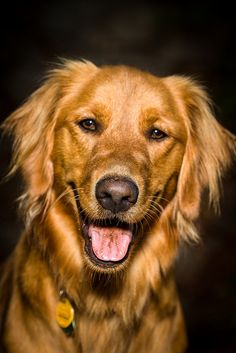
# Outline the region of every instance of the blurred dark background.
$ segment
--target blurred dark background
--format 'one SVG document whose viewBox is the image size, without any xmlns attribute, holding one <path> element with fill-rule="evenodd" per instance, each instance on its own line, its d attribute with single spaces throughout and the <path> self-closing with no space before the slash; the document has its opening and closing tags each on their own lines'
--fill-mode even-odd
<svg viewBox="0 0 236 353">
<path fill-rule="evenodd" d="M 236 134 L 236 88 L 236 49 L 235 12 L 233 6 L 225 2 L 217 4 L 190 2 L 180 5 L 166 1 L 149 2 L 145 1 L 59 1 L 48 0 L 27 4 L 23 2 L 5 4 L 0 13 L 0 65 L 1 69 L 0 82 L 0 117 L 2 121 L 23 102 L 30 93 L 38 87 L 45 71 L 51 68 L 61 57 L 72 58 L 83 58 L 93 61 L 97 64 L 126 64 L 139 67 L 159 75 L 181 74 L 193 76 L 206 86 L 216 105 L 216 115 L 225 127 Z M 235 168 L 224 181 L 224 195 L 221 205 L 222 210 L 220 218 L 204 207 L 199 225 L 203 243 L 183 248 L 177 263 L 177 280 L 185 314 L 189 338 L 189 353 L 236 353 L 236 252 L 236 173 Z M 20 180 L 16 177 L 0 187 L 0 262 L 12 251 L 19 235 L 21 226 L 17 219 L 15 198 L 20 192 Z M 11 151 L 10 142 L 5 138 L 1 138 L 0 153 L 1 162 L 0 169 L 1 176 L 5 175 L 10 159 Z"/>
</svg>

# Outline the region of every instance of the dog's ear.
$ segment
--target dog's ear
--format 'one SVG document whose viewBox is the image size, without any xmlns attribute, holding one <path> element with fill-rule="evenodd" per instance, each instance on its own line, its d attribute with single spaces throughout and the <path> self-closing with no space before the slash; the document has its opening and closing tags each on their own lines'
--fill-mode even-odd
<svg viewBox="0 0 236 353">
<path fill-rule="evenodd" d="M 87 62 L 65 61 L 62 65 L 50 72 L 46 81 L 31 97 L 2 124 L 3 132 L 10 133 L 13 137 L 13 157 L 9 176 L 20 170 L 26 185 L 26 192 L 21 197 L 23 209 L 27 214 L 32 216 L 31 219 L 38 214 L 48 201 L 49 191 L 53 183 L 53 166 L 51 158 L 54 142 L 54 131 L 58 116 L 60 113 L 60 108 L 68 97 L 73 95 L 76 87 L 76 93 L 81 83 L 85 81 L 89 75 L 96 67 L 92 64 Z"/>
<path fill-rule="evenodd" d="M 51 152 L 53 147 L 55 119 L 55 113 L 58 96 L 58 86 L 53 80 L 49 80 L 31 96 L 25 104 L 24 104 L 7 119 L 4 125 L 6 129 L 13 132 L 14 140 L 14 152 L 11 172 L 16 172 L 14 171 L 19 168 L 31 192 L 35 196 L 44 192 L 44 191 L 51 182 L 52 178 L 52 167 L 50 159 Z"/>
<path fill-rule="evenodd" d="M 227 169 L 230 165 L 232 160 L 236 155 L 236 137 L 220 125 L 216 120 L 213 115 L 210 99 L 204 89 L 192 80 L 182 77 L 175 76 L 168 78 L 169 85 L 176 100 L 179 111 L 182 115 L 187 129 L 187 140 L 186 149 L 179 177 L 177 193 L 176 213 L 178 225 L 182 233 L 190 233 L 182 235 L 192 238 L 197 236 L 192 227 L 187 226 L 198 217 L 202 191 L 207 187 L 209 194 L 209 202 L 217 211 L 219 202 L 221 179 Z"/>
<path fill-rule="evenodd" d="M 55 122 L 55 109 L 58 96 L 58 86 L 53 79 L 50 79 L 41 87 L 18 109 L 3 123 L 2 127 L 5 133 L 10 133 L 13 137 L 13 156 L 9 176 L 19 170 L 23 177 L 26 187 L 26 192 L 22 198 L 25 207 L 35 204 L 42 194 L 43 195 L 53 182 L 53 169 L 50 157 L 53 146 L 53 134 Z M 25 203 L 29 204 L 26 206 Z"/>
</svg>

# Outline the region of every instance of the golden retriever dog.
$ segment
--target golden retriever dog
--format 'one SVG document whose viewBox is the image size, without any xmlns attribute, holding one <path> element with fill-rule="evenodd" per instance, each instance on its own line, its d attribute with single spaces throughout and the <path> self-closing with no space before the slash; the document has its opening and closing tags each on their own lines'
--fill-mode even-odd
<svg viewBox="0 0 236 353">
<path fill-rule="evenodd" d="M 173 276 L 173 264 L 181 241 L 196 241 L 198 237 L 194 222 L 199 215 L 202 191 L 206 188 L 209 193 L 209 203 L 217 209 L 219 198 L 219 187 L 222 176 L 235 156 L 236 144 L 235 137 L 218 123 L 213 116 L 209 100 L 203 88 L 191 79 L 179 76 L 160 78 L 127 66 L 106 66 L 99 68 L 88 62 L 66 61 L 49 74 L 43 85 L 15 112 L 3 124 L 4 131 L 14 136 L 14 152 L 10 175 L 20 170 L 26 187 L 20 199 L 20 207 L 24 220 L 25 228 L 16 249 L 1 271 L 1 341 L 5 352 L 18 353 L 180 353 L 185 351 L 186 343 L 185 326 Z"/>
</svg>

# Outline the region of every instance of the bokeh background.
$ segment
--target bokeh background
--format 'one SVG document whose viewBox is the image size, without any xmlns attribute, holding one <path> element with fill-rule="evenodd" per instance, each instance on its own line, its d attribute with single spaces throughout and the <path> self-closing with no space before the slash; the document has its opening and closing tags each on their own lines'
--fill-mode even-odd
<svg viewBox="0 0 236 353">
<path fill-rule="evenodd" d="M 215 3 L 188 2 L 180 4 L 167 1 L 150 2 L 146 1 L 79 1 L 63 1 L 49 0 L 26 4 L 26 2 L 6 2 L 0 13 L 0 116 L 1 122 L 25 100 L 28 95 L 39 86 L 43 75 L 49 69 L 62 57 L 89 59 L 99 65 L 106 64 L 126 64 L 138 67 L 159 75 L 182 74 L 192 76 L 208 87 L 208 91 L 215 103 L 216 115 L 225 127 L 236 133 L 236 52 L 235 9 L 227 1 Z M 201 232 L 202 244 L 183 247 L 177 261 L 176 274 L 180 295 L 184 310 L 189 338 L 189 353 L 236 353 L 236 176 L 235 168 L 224 181 L 224 192 L 221 216 L 216 216 L 204 206 L 198 226 Z M 0 261 L 4 260 L 14 247 L 20 233 L 21 225 L 17 219 L 15 197 L 20 194 L 21 184 L 18 176 L 0 186 Z M 11 154 L 11 142 L 1 136 L 0 147 L 0 171 L 1 177 L 6 173 Z"/>
</svg>

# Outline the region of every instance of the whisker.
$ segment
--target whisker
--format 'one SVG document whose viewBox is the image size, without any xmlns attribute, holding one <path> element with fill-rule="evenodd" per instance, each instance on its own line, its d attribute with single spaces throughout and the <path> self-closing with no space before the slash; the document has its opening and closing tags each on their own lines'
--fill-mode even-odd
<svg viewBox="0 0 236 353">
<path fill-rule="evenodd" d="M 150 200 L 155 203 L 157 202 L 157 203 L 161 201 L 164 201 L 168 203 L 170 202 L 170 200 L 161 196 L 156 197 L 156 198 L 152 195 L 146 197 L 148 198 L 146 199 Z"/>
<path fill-rule="evenodd" d="M 70 190 L 67 189 L 70 187 L 68 187 L 60 194 L 59 195 L 53 202 L 50 207 L 51 210 L 59 200 L 65 196 L 70 193 Z"/>
<path fill-rule="evenodd" d="M 153 214 L 157 213 L 159 216 L 163 211 L 164 209 L 159 205 L 151 205 L 150 209 L 149 209 Z"/>
</svg>

